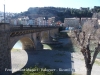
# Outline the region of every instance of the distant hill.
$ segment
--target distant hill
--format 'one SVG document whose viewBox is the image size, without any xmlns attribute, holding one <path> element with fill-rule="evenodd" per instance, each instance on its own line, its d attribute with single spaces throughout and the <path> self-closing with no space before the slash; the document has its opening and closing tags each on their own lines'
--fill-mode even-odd
<svg viewBox="0 0 100 75">
<path fill-rule="evenodd" d="M 18 15 L 16 16 L 29 16 L 29 18 L 33 18 L 34 16 L 34 18 L 39 17 L 43 17 L 41 16 L 46 17 L 56 17 L 56 21 L 60 21 L 59 20 L 63 22 L 64 22 L 64 18 L 68 18 L 77 17 L 81 18 L 82 17 L 92 17 L 93 13 L 92 15 L 92 10 L 86 10 L 88 9 L 84 10 L 70 8 L 66 8 L 56 7 L 30 7 L 27 11 L 23 12 L 22 12 Z"/>
</svg>

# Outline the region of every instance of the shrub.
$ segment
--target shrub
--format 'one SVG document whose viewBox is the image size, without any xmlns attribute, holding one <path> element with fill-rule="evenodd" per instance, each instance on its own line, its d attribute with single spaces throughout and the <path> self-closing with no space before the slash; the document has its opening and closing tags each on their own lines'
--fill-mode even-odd
<svg viewBox="0 0 100 75">
<path fill-rule="evenodd" d="M 54 72 L 52 71 L 42 71 L 41 68 L 38 67 L 36 66 L 33 68 L 29 68 L 30 71 L 27 71 L 27 70 L 23 72 L 23 74 L 21 75 L 53 75 Z M 44 68 L 42 68 L 42 69 L 46 69 Z"/>
</svg>

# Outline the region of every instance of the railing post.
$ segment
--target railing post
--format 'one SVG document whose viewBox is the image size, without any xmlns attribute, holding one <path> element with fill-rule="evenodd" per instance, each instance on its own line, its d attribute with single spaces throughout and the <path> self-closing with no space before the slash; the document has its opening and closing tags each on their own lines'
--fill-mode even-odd
<svg viewBox="0 0 100 75">
<path fill-rule="evenodd" d="M 32 25 L 30 25 L 30 28 L 32 28 Z"/>
</svg>

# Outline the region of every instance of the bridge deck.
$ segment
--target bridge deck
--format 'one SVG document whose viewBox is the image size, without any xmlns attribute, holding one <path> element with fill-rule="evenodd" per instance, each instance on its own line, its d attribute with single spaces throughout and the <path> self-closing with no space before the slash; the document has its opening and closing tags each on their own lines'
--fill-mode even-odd
<svg viewBox="0 0 100 75">
<path fill-rule="evenodd" d="M 20 35 L 27 34 L 31 33 L 44 31 L 58 28 L 60 27 L 56 25 L 55 26 L 45 25 L 11 25 L 7 23 L 0 23 L 0 28 L 1 26 L 0 31 L 4 30 L 2 31 L 6 31 L 9 32 L 11 37 Z"/>
</svg>

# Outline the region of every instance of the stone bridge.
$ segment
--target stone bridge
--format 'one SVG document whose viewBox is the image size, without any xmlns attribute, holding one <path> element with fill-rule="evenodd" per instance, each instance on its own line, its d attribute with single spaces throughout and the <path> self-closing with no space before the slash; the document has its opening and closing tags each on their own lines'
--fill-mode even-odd
<svg viewBox="0 0 100 75">
<path fill-rule="evenodd" d="M 11 50 L 16 43 L 16 42 L 20 40 L 22 44 L 22 49 L 26 50 L 30 49 L 34 50 L 32 49 L 37 50 L 42 50 L 43 48 L 42 43 L 49 42 L 52 40 L 51 37 L 55 37 L 55 34 L 59 33 L 58 32 L 59 27 L 55 26 L 43 26 L 33 25 L 35 26 L 30 25 L 30 26 L 21 25 L 17 26 L 19 25 L 13 26 L 6 23 L 1 23 L 0 26 L 0 75 L 10 75 L 13 73 L 10 71 L 5 70 L 7 69 L 11 69 Z"/>
</svg>

